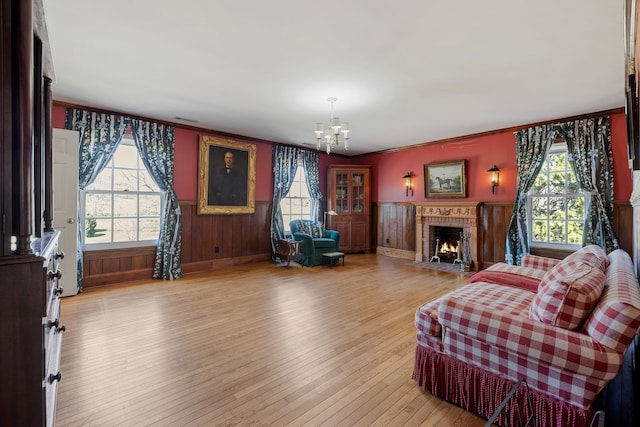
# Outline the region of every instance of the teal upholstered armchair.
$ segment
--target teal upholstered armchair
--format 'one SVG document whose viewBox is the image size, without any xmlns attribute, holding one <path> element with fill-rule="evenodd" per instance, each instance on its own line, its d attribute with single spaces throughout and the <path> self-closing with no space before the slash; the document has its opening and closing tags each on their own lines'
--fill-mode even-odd
<svg viewBox="0 0 640 427">
<path fill-rule="evenodd" d="M 340 236 L 339 232 L 331 230 L 325 230 L 324 225 L 320 222 L 309 220 L 301 219 L 291 221 L 289 226 L 294 240 L 302 242 L 300 251 L 303 255 L 302 264 L 306 266 L 313 266 L 323 264 L 323 253 L 339 251 Z"/>
</svg>

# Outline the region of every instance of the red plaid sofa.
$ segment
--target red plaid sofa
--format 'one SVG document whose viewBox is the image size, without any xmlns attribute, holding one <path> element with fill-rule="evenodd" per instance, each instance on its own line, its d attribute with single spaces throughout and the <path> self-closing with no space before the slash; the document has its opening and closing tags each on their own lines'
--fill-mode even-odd
<svg viewBox="0 0 640 427">
<path fill-rule="evenodd" d="M 418 330 L 413 377 L 417 384 L 431 393 L 488 419 L 518 379 L 526 379 L 537 425 L 588 426 L 593 416 L 592 404 L 602 389 L 620 371 L 625 351 L 640 328 L 640 290 L 629 254 L 619 249 L 607 255 L 597 246 L 589 245 L 561 260 L 528 255 L 524 258 L 521 267 L 499 263 L 472 276 L 468 284 L 422 306 L 416 311 L 415 325 Z M 500 425 L 516 425 L 516 408 L 512 407 L 497 420 Z M 523 401 L 526 388 L 520 388 L 511 406 Z"/>
</svg>

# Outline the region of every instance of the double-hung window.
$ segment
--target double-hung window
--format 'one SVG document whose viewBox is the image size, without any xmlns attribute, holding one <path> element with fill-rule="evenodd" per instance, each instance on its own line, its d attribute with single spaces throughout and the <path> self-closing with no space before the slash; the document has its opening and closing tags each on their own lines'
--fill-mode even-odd
<svg viewBox="0 0 640 427">
<path fill-rule="evenodd" d="M 531 247 L 541 247 L 563 249 L 575 249 L 580 247 L 582 243 L 584 221 L 589 198 L 589 194 L 580 188 L 570 163 L 566 144 L 558 141 L 550 149 L 543 164 L 542 168 L 527 196 L 527 212 L 529 243 Z"/>
<path fill-rule="evenodd" d="M 293 182 L 286 196 L 281 199 L 280 206 L 282 214 L 285 234 L 290 234 L 289 222 L 295 219 L 312 219 L 311 206 L 311 199 L 302 161 L 300 159 L 298 166 Z"/>
<path fill-rule="evenodd" d="M 163 194 L 146 169 L 130 136 L 125 135 L 116 150 L 108 165 L 100 172 L 95 181 L 81 193 L 81 211 L 85 236 L 85 249 L 103 249 L 151 245 L 155 245 L 159 236 L 160 218 Z"/>
</svg>

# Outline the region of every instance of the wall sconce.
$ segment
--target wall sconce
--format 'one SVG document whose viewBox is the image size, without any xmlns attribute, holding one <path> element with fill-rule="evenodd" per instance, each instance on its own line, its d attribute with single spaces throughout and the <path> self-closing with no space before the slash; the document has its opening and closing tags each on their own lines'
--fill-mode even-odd
<svg viewBox="0 0 640 427">
<path fill-rule="evenodd" d="M 334 216 L 338 214 L 335 211 L 331 210 L 329 211 L 325 211 L 324 213 L 323 224 L 326 229 L 327 219 L 327 215 Z"/>
<path fill-rule="evenodd" d="M 405 184 L 406 194 L 407 198 L 409 194 L 409 191 L 411 191 L 411 195 L 413 195 L 413 191 L 412 176 L 413 176 L 412 172 L 407 172 L 407 174 L 403 177 Z"/>
<path fill-rule="evenodd" d="M 499 185 L 499 168 L 495 165 L 487 171 L 490 173 L 490 180 L 492 187 L 492 194 L 495 194 L 495 187 Z"/>
</svg>

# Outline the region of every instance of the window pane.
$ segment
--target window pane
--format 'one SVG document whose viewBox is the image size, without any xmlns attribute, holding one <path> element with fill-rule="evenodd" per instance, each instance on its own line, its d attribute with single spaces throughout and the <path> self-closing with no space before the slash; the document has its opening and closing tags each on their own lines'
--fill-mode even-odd
<svg viewBox="0 0 640 427">
<path fill-rule="evenodd" d="M 550 221 L 549 226 L 549 242 L 556 243 L 565 243 L 565 237 L 566 229 L 565 222 L 561 221 Z"/>
<path fill-rule="evenodd" d="M 584 197 L 577 197 L 573 198 L 568 198 L 567 201 L 568 206 L 567 215 L 568 219 L 575 220 L 580 220 L 584 219 L 585 209 L 585 201 Z"/>
<path fill-rule="evenodd" d="M 566 217 L 565 207 L 566 199 L 562 197 L 549 197 L 549 218 L 554 219 L 565 219 Z"/>
<path fill-rule="evenodd" d="M 532 197 L 532 214 L 534 219 L 547 218 L 547 213 L 548 199 L 545 197 Z"/>
<path fill-rule="evenodd" d="M 128 217 L 137 216 L 137 194 L 114 194 L 114 217 Z"/>
<path fill-rule="evenodd" d="M 112 214 L 112 194 L 90 193 L 85 194 L 85 208 L 86 216 L 99 217 L 110 217 Z"/>
<path fill-rule="evenodd" d="M 550 194 L 560 194 L 565 193 L 565 176 L 564 172 L 554 172 L 550 174 L 549 191 Z"/>
<path fill-rule="evenodd" d="M 546 194 L 547 192 L 547 188 L 548 178 L 546 174 L 540 173 L 534 182 L 533 188 L 532 189 L 532 193 L 535 194 Z"/>
<path fill-rule="evenodd" d="M 311 214 L 311 210 L 310 201 L 308 200 L 302 200 L 300 214 L 301 212 L 301 217 L 308 218 L 309 218 Z"/>
<path fill-rule="evenodd" d="M 280 205 L 283 216 L 291 214 L 291 208 L 290 203 L 288 199 L 283 199 L 283 200 Z"/>
<path fill-rule="evenodd" d="M 103 219 L 85 218 L 85 244 L 98 243 L 103 243 L 111 241 L 111 223 L 110 219 Z"/>
<path fill-rule="evenodd" d="M 582 221 L 579 222 L 574 221 L 568 222 L 568 244 L 582 244 L 583 229 L 583 225 Z"/>
<path fill-rule="evenodd" d="M 114 191 L 137 191 L 137 170 L 119 169 L 114 169 Z"/>
<path fill-rule="evenodd" d="M 300 197 L 305 198 L 310 198 L 310 196 L 307 184 L 305 183 L 307 182 L 302 182 L 300 188 Z"/>
<path fill-rule="evenodd" d="M 126 219 L 114 219 L 113 223 L 114 223 L 113 241 L 116 242 L 134 241 L 137 240 L 137 225 L 138 219 L 128 218 Z"/>
<path fill-rule="evenodd" d="M 571 168 L 567 171 L 567 193 L 573 194 L 577 194 L 582 192 L 578 183 L 576 177 Z"/>
<path fill-rule="evenodd" d="M 139 191 L 144 192 L 159 192 L 160 190 L 158 186 L 153 179 L 147 170 L 141 164 L 141 169 L 139 173 L 140 178 Z"/>
<path fill-rule="evenodd" d="M 565 163 L 566 157 L 565 153 L 552 153 L 547 155 L 547 159 L 546 161 L 549 166 L 550 171 L 566 170 L 566 165 Z"/>
<path fill-rule="evenodd" d="M 140 211 L 140 216 L 160 216 L 161 203 L 161 199 L 160 195 L 139 195 Z"/>
<path fill-rule="evenodd" d="M 112 168 L 108 167 L 104 169 L 100 173 L 96 178 L 94 182 L 85 189 L 89 190 L 103 190 L 112 191 Z"/>
<path fill-rule="evenodd" d="M 293 198 L 295 199 L 289 199 L 290 204 L 291 208 L 291 213 L 294 214 L 301 214 L 302 212 L 302 203 L 301 199 Z"/>
<path fill-rule="evenodd" d="M 547 221 L 533 221 L 533 227 L 532 240 L 538 242 L 543 242 L 547 241 Z"/>
<path fill-rule="evenodd" d="M 154 240 L 158 238 L 160 229 L 160 225 L 159 217 L 155 219 L 141 219 L 139 222 L 139 240 Z"/>
<path fill-rule="evenodd" d="M 138 155 L 137 148 L 133 145 L 128 145 L 125 143 L 121 143 L 114 154 L 113 159 L 113 164 L 115 168 L 126 168 L 137 169 L 137 165 Z"/>
</svg>

